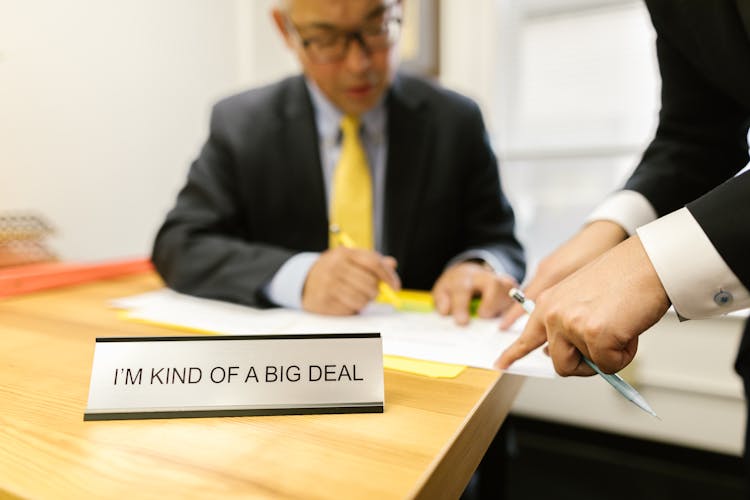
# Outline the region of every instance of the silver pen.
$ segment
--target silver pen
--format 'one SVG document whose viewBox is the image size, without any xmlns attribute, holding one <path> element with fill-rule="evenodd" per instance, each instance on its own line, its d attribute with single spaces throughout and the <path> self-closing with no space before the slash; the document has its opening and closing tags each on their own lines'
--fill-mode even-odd
<svg viewBox="0 0 750 500">
<path fill-rule="evenodd" d="M 583 361 L 591 368 L 601 376 L 621 394 L 627 399 L 644 411 L 657 418 L 659 418 L 640 393 L 617 374 L 609 374 L 602 372 L 598 366 L 585 356 L 582 356 Z M 529 315 L 534 311 L 535 303 L 531 300 L 526 298 L 522 291 L 516 288 L 512 288 L 509 292 L 509 296 L 519 303 Z"/>
</svg>

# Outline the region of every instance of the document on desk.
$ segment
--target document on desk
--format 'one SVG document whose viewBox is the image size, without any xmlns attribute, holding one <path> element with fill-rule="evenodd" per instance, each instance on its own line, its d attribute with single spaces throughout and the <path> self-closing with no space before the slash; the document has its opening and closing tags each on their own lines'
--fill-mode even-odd
<svg viewBox="0 0 750 500">
<path fill-rule="evenodd" d="M 359 315 L 342 317 L 318 315 L 290 309 L 257 309 L 235 304 L 180 294 L 168 289 L 112 300 L 113 307 L 127 310 L 127 318 L 201 332 L 245 335 L 283 333 L 336 333 L 379 332 L 383 339 L 383 354 L 483 368 L 491 368 L 495 360 L 520 334 L 525 320 L 520 320 L 511 330 L 504 332 L 498 329 L 498 320 L 473 318 L 467 327 L 457 326 L 451 317 L 444 317 L 434 313 L 400 312 L 385 304 L 373 303 Z M 539 377 L 555 377 L 551 359 L 543 353 L 540 348 L 514 364 L 507 372 Z"/>
</svg>

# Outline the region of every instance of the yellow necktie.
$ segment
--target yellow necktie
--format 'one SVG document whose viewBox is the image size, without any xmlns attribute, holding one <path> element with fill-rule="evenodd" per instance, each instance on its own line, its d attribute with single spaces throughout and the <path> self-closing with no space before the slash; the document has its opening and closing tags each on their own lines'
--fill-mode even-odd
<svg viewBox="0 0 750 500">
<path fill-rule="evenodd" d="M 374 245 L 373 229 L 372 186 L 371 178 L 365 152 L 359 137 L 360 123 L 358 117 L 344 116 L 341 122 L 343 137 L 340 158 L 333 173 L 333 182 L 331 212 L 331 224 L 337 225 L 342 232 L 350 237 L 358 248 L 373 249 Z M 333 234 L 330 240 L 330 247 L 338 246 Z"/>
</svg>

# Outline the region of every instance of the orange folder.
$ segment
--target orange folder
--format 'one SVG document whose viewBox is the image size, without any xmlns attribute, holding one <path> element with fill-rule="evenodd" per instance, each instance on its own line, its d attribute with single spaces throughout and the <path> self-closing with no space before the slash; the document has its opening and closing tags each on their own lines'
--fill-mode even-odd
<svg viewBox="0 0 750 500">
<path fill-rule="evenodd" d="M 0 297 L 4 297 L 22 294 L 45 289 L 71 285 L 132 274 L 143 273 L 154 269 L 149 259 L 131 259 L 93 263 L 79 263 L 51 262 L 26 265 L 0 269 Z"/>
</svg>

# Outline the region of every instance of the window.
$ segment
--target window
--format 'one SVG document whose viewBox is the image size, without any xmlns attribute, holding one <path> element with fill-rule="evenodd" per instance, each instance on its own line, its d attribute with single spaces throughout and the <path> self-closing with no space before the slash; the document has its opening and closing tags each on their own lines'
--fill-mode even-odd
<svg viewBox="0 0 750 500">
<path fill-rule="evenodd" d="M 641 153 L 653 135 L 659 106 L 659 83 L 652 26 L 644 4 L 628 1 L 523 1 L 503 2 L 499 12 L 508 27 L 502 35 L 503 61 L 498 74 L 500 109 L 497 134 L 504 188 L 516 211 L 519 236 L 527 247 L 530 269 L 534 268 L 540 259 L 577 231 L 590 211 L 610 193 L 621 186 L 638 161 Z"/>
</svg>

